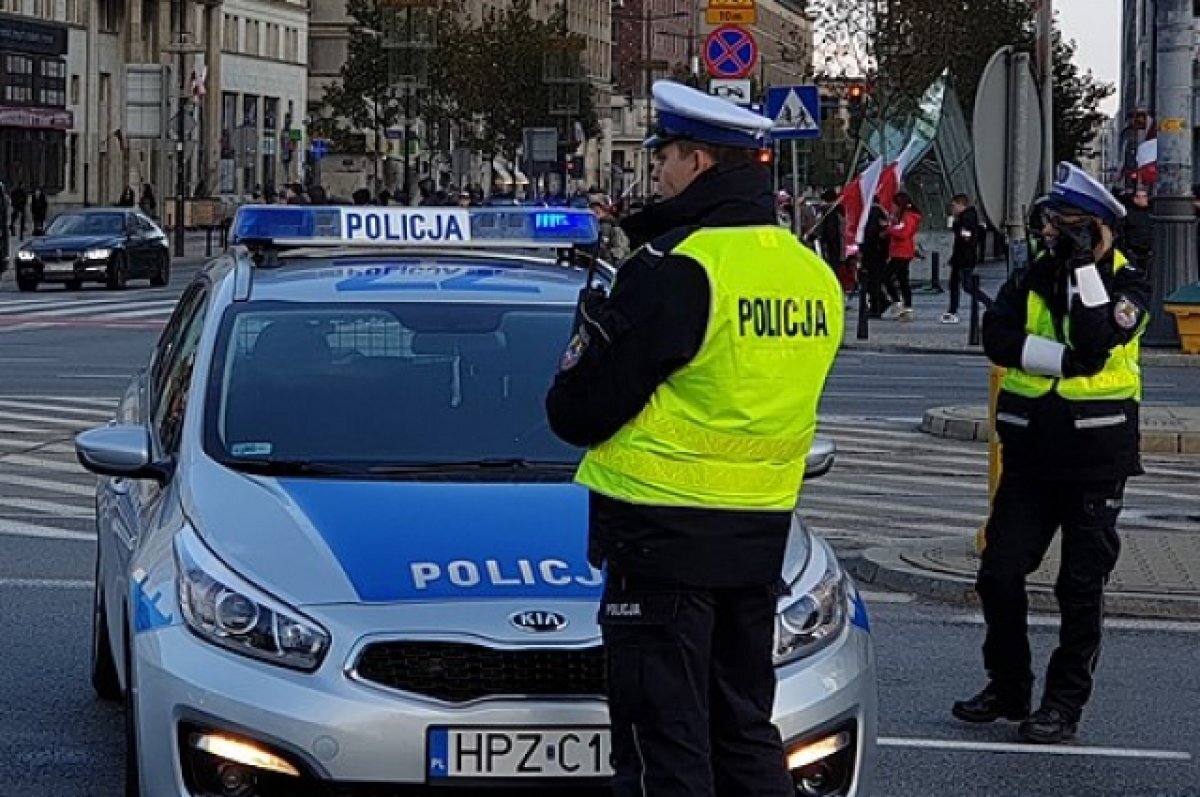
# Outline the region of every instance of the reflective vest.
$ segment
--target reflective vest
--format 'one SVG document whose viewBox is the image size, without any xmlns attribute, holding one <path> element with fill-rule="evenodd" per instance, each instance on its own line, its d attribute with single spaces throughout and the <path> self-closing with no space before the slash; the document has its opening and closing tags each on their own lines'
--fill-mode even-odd
<svg viewBox="0 0 1200 797">
<path fill-rule="evenodd" d="M 657 387 L 646 407 L 611 438 L 586 453 L 575 480 L 597 492 L 635 504 L 786 511 L 795 507 L 814 430 L 821 391 L 843 337 L 843 292 L 831 269 L 787 231 L 776 227 L 699 229 L 671 251 L 697 261 L 707 273 L 711 293 L 709 318 L 704 339 L 696 356 Z"/>
<path fill-rule="evenodd" d="M 1095 375 L 1061 378 L 1031 374 L 1016 368 L 1008 368 L 1001 386 L 1003 390 L 1029 398 L 1039 398 L 1054 390 L 1063 398 L 1069 400 L 1118 400 L 1131 399 L 1140 401 L 1142 393 L 1141 374 L 1139 361 L 1140 333 L 1128 343 L 1113 348 L 1103 370 Z M 1025 331 L 1029 334 L 1070 344 L 1070 316 L 1063 319 L 1063 340 L 1059 339 L 1051 311 L 1039 293 L 1028 291 Z M 1114 253 L 1113 266 L 1114 273 L 1127 265 L 1127 259 L 1119 251 Z"/>
</svg>

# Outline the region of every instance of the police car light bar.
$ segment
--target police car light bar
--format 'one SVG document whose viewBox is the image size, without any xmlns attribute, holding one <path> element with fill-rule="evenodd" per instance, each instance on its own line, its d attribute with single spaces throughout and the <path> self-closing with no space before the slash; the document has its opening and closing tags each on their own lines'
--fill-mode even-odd
<svg viewBox="0 0 1200 797">
<path fill-rule="evenodd" d="M 599 234 L 598 222 L 590 211 L 581 209 L 529 207 L 482 208 L 475 209 L 439 208 L 246 205 L 238 209 L 231 230 L 231 242 L 286 247 L 332 246 L 397 247 L 407 248 L 432 247 L 535 248 L 581 246 L 597 243 Z"/>
</svg>

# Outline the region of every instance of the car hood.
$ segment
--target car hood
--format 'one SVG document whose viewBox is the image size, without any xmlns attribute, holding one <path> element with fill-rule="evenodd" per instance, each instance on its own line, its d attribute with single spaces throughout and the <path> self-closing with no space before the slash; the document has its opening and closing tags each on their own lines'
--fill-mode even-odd
<svg viewBox="0 0 1200 797">
<path fill-rule="evenodd" d="M 65 251 L 76 251 L 90 248 L 107 247 L 117 247 L 123 244 L 123 237 L 109 234 L 101 235 L 69 235 L 40 237 L 27 243 L 24 247 L 36 253 L 61 249 Z"/>
<path fill-rule="evenodd" d="M 508 600 L 598 599 L 603 577 L 586 560 L 588 512 L 586 489 L 572 483 L 435 483 L 314 478 L 270 478 L 234 472 L 210 461 L 203 472 L 204 489 L 185 497 L 185 508 L 197 531 L 219 557 L 248 580 L 295 605 Z M 791 582 L 806 565 L 812 544 L 799 518 L 793 522 L 784 575 Z"/>
</svg>

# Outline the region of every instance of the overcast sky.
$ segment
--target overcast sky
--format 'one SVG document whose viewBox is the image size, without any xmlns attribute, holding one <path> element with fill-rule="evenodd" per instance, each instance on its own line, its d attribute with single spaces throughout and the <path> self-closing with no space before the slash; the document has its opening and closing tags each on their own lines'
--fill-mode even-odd
<svg viewBox="0 0 1200 797">
<path fill-rule="evenodd" d="M 1064 35 L 1078 43 L 1076 62 L 1083 71 L 1090 69 L 1100 81 L 1119 84 L 1120 50 L 1121 0 L 1054 0 L 1054 9 L 1058 13 Z M 1104 103 L 1103 108 L 1110 115 L 1115 112 L 1117 103 L 1115 94 Z"/>
</svg>

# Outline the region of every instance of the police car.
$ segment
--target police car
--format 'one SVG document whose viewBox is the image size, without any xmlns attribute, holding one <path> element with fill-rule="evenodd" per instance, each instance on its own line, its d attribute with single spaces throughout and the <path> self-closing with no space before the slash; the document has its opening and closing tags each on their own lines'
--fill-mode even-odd
<svg viewBox="0 0 1200 797">
<path fill-rule="evenodd" d="M 188 286 L 144 370 L 130 383 L 110 424 L 78 435 L 77 457 L 100 478 L 91 680 L 100 696 L 126 705 L 128 794 L 257 797 L 408 795 L 444 787 L 524 794 L 534 789 L 602 790 L 610 773 L 602 648 L 596 614 L 603 575 L 586 561 L 587 494 L 571 480 L 581 454 L 548 431 L 542 400 L 570 332 L 578 292 L 592 275 L 581 265 L 597 238 L 596 220 L 586 210 L 243 207 L 233 224 L 234 245 Z M 779 606 L 776 652 L 779 682 L 776 712 L 799 795 L 852 795 L 867 789 L 876 729 L 875 671 L 866 610 L 830 549 L 795 517 L 784 574 L 793 591 Z M 809 478 L 830 467 L 833 447 L 823 442 L 810 457 Z"/>
</svg>

